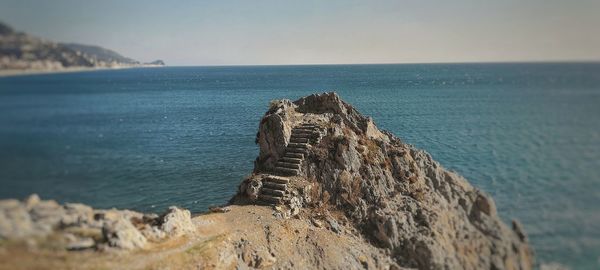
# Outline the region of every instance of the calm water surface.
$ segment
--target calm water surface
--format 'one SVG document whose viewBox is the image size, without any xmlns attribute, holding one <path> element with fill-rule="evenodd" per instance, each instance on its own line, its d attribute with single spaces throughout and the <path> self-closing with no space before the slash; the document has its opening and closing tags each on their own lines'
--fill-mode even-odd
<svg viewBox="0 0 600 270">
<path fill-rule="evenodd" d="M 539 261 L 556 261 L 577 269 L 600 269 L 600 64 L 486 64 L 287 66 L 237 67 L 180 67 L 122 70 L 0 78 L 0 198 L 23 197 L 34 192 L 64 202 L 83 202 L 98 207 L 134 208 L 143 211 L 161 211 L 167 206 L 175 204 L 202 212 L 208 205 L 225 203 L 233 194 L 239 181 L 250 172 L 258 150 L 254 142 L 258 122 L 271 99 L 299 97 L 324 90 L 334 90 L 363 113 L 372 116 L 381 128 L 389 130 L 408 142 L 426 150 L 445 166 L 462 174 L 474 184 L 494 196 L 501 215 L 507 221 L 514 217 L 522 221 L 536 250 Z"/>
</svg>

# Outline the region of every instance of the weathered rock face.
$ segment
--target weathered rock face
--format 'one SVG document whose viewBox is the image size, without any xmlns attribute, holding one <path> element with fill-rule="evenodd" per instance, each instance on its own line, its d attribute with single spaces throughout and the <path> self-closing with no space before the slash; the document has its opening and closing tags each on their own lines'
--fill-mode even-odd
<svg viewBox="0 0 600 270">
<path fill-rule="evenodd" d="M 293 103 L 287 100 L 275 101 L 260 123 L 257 136 L 260 152 L 255 162 L 255 172 L 267 172 L 273 169 L 275 162 L 280 159 L 289 140 L 291 129 L 302 123 L 315 123 L 326 129 L 326 134 L 318 144 L 309 148 L 306 158 L 302 163 L 299 177 L 307 180 L 311 184 L 310 200 L 302 199 L 302 204 L 308 209 L 325 206 L 343 212 L 361 232 L 378 246 L 387 249 L 399 266 L 423 269 L 531 269 L 533 262 L 533 255 L 523 231 L 516 221 L 510 230 L 498 217 L 493 200 L 481 191 L 473 187 L 462 177 L 445 169 L 425 152 L 404 143 L 393 135 L 378 129 L 370 118 L 365 117 L 333 92 L 301 98 Z M 260 184 L 249 185 L 247 180 L 241 193 L 251 194 Z"/>
<path fill-rule="evenodd" d="M 51 200 L 40 200 L 38 196 L 34 194 L 22 202 L 17 200 L 0 200 L 0 239 L 24 239 L 34 237 L 45 237 L 52 234 L 59 235 L 66 248 L 71 250 L 90 249 L 120 249 L 127 250 L 144 248 L 148 242 L 157 242 L 167 238 L 185 235 L 191 235 L 195 233 L 195 227 L 192 222 L 190 212 L 176 207 L 170 207 L 168 211 L 162 215 L 144 214 L 128 210 L 97 210 L 83 204 L 71 203 L 61 205 Z"/>
</svg>

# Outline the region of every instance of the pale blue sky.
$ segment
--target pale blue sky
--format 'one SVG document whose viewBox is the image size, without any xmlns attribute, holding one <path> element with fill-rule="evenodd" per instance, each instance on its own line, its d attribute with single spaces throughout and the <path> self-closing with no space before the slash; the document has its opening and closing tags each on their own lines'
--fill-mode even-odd
<svg viewBox="0 0 600 270">
<path fill-rule="evenodd" d="M 98 45 L 115 50 L 124 55 L 143 61 L 162 59 L 170 65 L 303 64 L 333 63 L 394 63 L 441 62 L 532 61 L 600 60 L 600 0 L 523 0 L 385 1 L 226 1 L 106 1 L 64 0 L 41 1 L 19 0 L 0 0 L 0 19 L 18 30 L 56 41 L 73 42 Z"/>
</svg>

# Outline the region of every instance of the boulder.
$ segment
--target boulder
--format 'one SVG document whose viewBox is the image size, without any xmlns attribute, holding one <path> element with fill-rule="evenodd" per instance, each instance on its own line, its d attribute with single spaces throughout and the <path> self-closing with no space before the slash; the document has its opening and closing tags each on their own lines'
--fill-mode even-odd
<svg viewBox="0 0 600 270">
<path fill-rule="evenodd" d="M 36 234 L 35 225 L 25 206 L 17 200 L 2 200 L 0 203 L 0 239 L 14 239 Z"/>
<path fill-rule="evenodd" d="M 173 206 L 171 206 L 166 213 L 163 214 L 160 218 L 161 225 L 160 226 L 161 230 L 165 232 L 168 236 L 179 236 L 187 234 L 195 234 L 196 229 L 191 219 L 191 214 L 189 210 L 183 209 Z"/>
<path fill-rule="evenodd" d="M 109 246 L 117 248 L 130 250 L 133 249 L 142 248 L 147 244 L 147 239 L 134 227 L 130 221 L 124 218 L 119 219 L 105 222 L 102 231 L 103 235 L 107 242 Z"/>
</svg>

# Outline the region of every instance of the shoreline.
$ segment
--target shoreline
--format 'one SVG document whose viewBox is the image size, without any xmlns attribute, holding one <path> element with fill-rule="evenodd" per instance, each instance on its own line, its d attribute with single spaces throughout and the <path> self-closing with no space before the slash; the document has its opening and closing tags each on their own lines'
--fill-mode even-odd
<svg viewBox="0 0 600 270">
<path fill-rule="evenodd" d="M 132 66 L 110 67 L 72 67 L 60 69 L 50 69 L 52 70 L 44 69 L 14 69 L 0 70 L 0 78 L 12 77 L 33 75 L 56 74 L 66 73 L 85 72 L 89 72 L 105 70 L 117 70 L 121 69 L 142 68 L 157 68 L 163 66 L 153 66 L 150 65 L 146 66 Z"/>
</svg>

